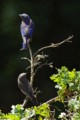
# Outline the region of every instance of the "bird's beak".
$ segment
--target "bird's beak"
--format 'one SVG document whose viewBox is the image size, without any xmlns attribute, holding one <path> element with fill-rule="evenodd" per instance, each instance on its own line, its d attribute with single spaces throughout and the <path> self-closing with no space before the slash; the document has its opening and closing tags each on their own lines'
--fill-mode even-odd
<svg viewBox="0 0 80 120">
<path fill-rule="evenodd" d="M 20 17 L 23 17 L 21 16 L 23 15 L 19 14 Z"/>
</svg>

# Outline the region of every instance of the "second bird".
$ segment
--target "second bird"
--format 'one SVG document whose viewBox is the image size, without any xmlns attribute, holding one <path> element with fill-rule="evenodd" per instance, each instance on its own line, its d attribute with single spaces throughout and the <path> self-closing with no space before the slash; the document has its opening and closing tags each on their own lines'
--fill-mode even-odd
<svg viewBox="0 0 80 120">
<path fill-rule="evenodd" d="M 26 77 L 26 73 L 21 73 L 18 77 L 18 86 L 24 95 L 26 95 L 26 97 L 30 98 L 30 99 L 34 105 L 38 105 L 38 103 L 35 96 L 32 88 L 29 82 Z"/>
</svg>

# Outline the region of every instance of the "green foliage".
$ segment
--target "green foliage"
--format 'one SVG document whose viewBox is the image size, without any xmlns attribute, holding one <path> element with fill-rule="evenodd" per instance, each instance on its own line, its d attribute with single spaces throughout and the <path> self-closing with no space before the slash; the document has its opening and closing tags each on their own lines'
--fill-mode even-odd
<svg viewBox="0 0 80 120">
<path fill-rule="evenodd" d="M 50 117 L 50 109 L 48 104 L 44 104 L 39 107 L 36 107 L 35 105 L 34 109 L 36 113 L 36 115 L 38 115 L 40 119 L 41 120 L 43 119 L 41 118 L 49 119 Z"/>
<path fill-rule="evenodd" d="M 65 67 L 60 68 L 62 69 L 56 69 L 58 70 L 58 74 L 55 74 L 50 77 L 51 79 L 52 80 L 58 84 L 54 87 L 57 88 L 58 88 L 58 95 L 61 101 L 62 100 L 63 101 L 65 97 L 69 95 L 70 96 L 72 94 L 78 94 L 76 95 L 80 94 L 80 71 L 76 71 L 74 68 L 72 71 L 67 70 L 69 69 Z"/>
<path fill-rule="evenodd" d="M 5 119 L 16 120 L 21 120 L 22 116 L 23 118 L 24 112 L 24 107 L 23 109 L 21 105 L 15 105 L 17 106 L 12 105 L 12 109 L 10 113 L 6 114 L 1 113 L 0 119 L 4 119 L 7 120 Z"/>
<path fill-rule="evenodd" d="M 3 119 L 8 120 L 8 119 L 11 120 L 29 120 L 27 119 L 31 120 L 35 120 L 35 118 L 38 120 L 44 120 L 42 119 L 48 120 L 50 117 L 50 109 L 48 104 L 44 104 L 40 106 L 37 107 L 35 106 L 31 108 L 27 108 L 25 109 L 21 106 L 23 105 L 19 105 L 19 104 L 15 106 L 13 105 L 12 104 L 12 109 L 10 113 L 6 114 L 0 113 L 0 119 L 5 120 Z"/>
<path fill-rule="evenodd" d="M 76 71 L 74 68 L 72 71 L 67 70 L 69 69 L 65 67 L 60 68 L 62 69 L 57 69 L 58 73 L 56 74 L 54 74 L 50 77 L 52 81 L 57 83 L 58 84 L 54 87 L 57 88 L 58 88 L 57 94 L 58 92 L 58 99 L 56 100 L 60 100 L 58 101 L 63 102 L 64 106 L 66 106 L 66 108 L 68 108 L 65 112 L 61 112 L 61 115 L 60 113 L 59 118 L 63 119 L 64 120 L 69 120 L 67 119 L 75 120 L 79 120 L 80 118 L 80 71 Z"/>
</svg>

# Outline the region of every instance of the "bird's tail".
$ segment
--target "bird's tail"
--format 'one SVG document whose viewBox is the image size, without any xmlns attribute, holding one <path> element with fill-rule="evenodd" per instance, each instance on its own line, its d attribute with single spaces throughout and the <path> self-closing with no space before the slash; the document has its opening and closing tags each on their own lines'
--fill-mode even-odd
<svg viewBox="0 0 80 120">
<path fill-rule="evenodd" d="M 38 106 L 38 102 L 36 98 L 34 96 L 31 100 L 34 105 L 37 106 Z"/>
</svg>

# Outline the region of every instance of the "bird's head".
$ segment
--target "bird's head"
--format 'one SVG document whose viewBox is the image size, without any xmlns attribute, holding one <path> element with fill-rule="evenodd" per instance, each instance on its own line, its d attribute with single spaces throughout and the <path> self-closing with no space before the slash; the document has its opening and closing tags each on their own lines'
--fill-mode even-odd
<svg viewBox="0 0 80 120">
<path fill-rule="evenodd" d="M 26 78 L 26 73 L 21 73 L 18 77 L 18 79 Z"/>
<path fill-rule="evenodd" d="M 25 24 L 28 25 L 30 24 L 30 18 L 28 14 L 22 13 L 24 14 L 19 14 L 19 15 Z"/>
</svg>

